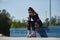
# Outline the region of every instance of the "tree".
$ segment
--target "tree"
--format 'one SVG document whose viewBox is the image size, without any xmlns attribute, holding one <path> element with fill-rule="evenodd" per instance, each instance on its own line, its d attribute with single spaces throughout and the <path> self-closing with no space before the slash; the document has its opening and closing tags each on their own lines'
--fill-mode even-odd
<svg viewBox="0 0 60 40">
<path fill-rule="evenodd" d="M 23 19 L 22 22 L 14 20 L 11 25 L 11 28 L 21 28 L 26 27 L 26 23 L 24 22 L 27 21 Z"/>
<path fill-rule="evenodd" d="M 48 19 L 47 17 L 43 23 L 43 27 L 48 27 L 49 25 L 49 17 Z"/>
<path fill-rule="evenodd" d="M 11 25 L 11 28 L 20 28 L 21 26 L 21 22 L 19 21 L 14 20 Z"/>
<path fill-rule="evenodd" d="M 49 26 L 49 23 L 51 22 L 50 26 L 55 26 L 56 24 L 56 17 L 57 16 L 53 17 L 52 16 L 51 21 L 49 21 L 49 18 L 46 18 L 44 23 L 43 21 L 43 26 Z"/>
<path fill-rule="evenodd" d="M 23 19 L 21 25 L 23 26 L 21 27 L 26 27 L 26 21 L 27 20 Z"/>
<path fill-rule="evenodd" d="M 45 21 L 47 28 L 49 25 L 49 18 L 46 18 Z"/>
<path fill-rule="evenodd" d="M 4 8 L 2 11 L 1 9 L 0 16 L 0 33 L 1 33 L 6 36 L 7 36 L 11 35 L 9 33 L 9 29 L 11 24 L 10 21 L 11 23 L 10 15 Z"/>
<path fill-rule="evenodd" d="M 56 25 L 56 19 L 57 18 L 53 17 L 51 19 L 51 25 Z"/>
</svg>

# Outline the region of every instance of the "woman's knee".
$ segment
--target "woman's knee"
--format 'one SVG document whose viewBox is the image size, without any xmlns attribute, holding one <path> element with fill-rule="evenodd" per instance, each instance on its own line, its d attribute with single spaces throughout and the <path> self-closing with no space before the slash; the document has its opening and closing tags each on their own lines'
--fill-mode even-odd
<svg viewBox="0 0 60 40">
<path fill-rule="evenodd" d="M 36 21 L 35 23 L 35 27 L 39 27 L 39 25 Z"/>
</svg>

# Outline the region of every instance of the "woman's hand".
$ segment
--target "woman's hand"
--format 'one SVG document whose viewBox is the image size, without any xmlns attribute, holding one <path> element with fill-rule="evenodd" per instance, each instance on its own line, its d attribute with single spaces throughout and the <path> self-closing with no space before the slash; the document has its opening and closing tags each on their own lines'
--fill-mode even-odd
<svg viewBox="0 0 60 40">
<path fill-rule="evenodd" d="M 30 18 L 28 16 L 28 21 L 30 21 Z"/>
</svg>

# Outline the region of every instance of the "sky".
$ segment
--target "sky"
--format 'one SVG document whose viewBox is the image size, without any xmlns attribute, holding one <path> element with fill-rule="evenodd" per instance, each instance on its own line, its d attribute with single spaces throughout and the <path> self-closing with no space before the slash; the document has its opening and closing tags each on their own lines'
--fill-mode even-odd
<svg viewBox="0 0 60 40">
<path fill-rule="evenodd" d="M 22 22 L 22 19 L 27 19 L 28 15 L 28 8 L 31 7 L 37 12 L 39 16 L 42 21 L 43 22 L 44 22 L 46 18 L 50 18 L 49 13 L 49 8 L 50 10 L 49 6 L 50 7 L 49 1 L 50 3 L 50 0 L 0 0 L 0 10 L 6 9 L 10 14 L 11 16 L 15 16 L 13 18 L 13 20 L 21 20 Z M 52 14 L 50 15 L 55 16 L 60 16 L 60 0 L 51 0 L 51 12 Z"/>
</svg>

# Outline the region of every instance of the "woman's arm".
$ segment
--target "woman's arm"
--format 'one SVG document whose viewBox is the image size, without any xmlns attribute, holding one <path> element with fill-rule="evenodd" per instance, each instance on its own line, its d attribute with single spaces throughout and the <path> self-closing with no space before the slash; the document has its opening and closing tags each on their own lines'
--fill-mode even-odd
<svg viewBox="0 0 60 40">
<path fill-rule="evenodd" d="M 29 16 L 27 21 L 27 25 L 29 25 L 30 27 L 31 21 L 31 17 Z"/>
</svg>

